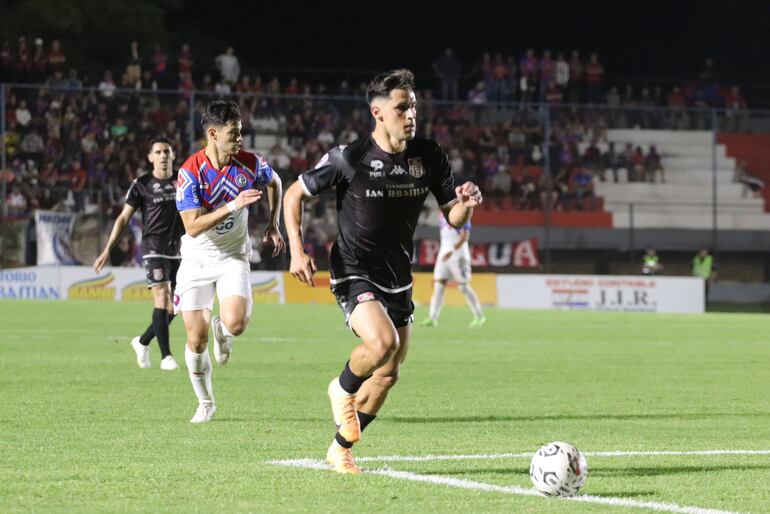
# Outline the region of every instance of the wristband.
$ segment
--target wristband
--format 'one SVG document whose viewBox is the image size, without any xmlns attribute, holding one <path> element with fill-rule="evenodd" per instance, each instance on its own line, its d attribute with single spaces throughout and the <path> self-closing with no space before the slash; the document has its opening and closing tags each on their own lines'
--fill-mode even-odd
<svg viewBox="0 0 770 514">
<path fill-rule="evenodd" d="M 233 200 L 229 202 L 228 201 L 227 206 L 228 212 L 232 213 L 233 212 L 237 210 L 236 203 L 236 202 L 237 201 Z"/>
</svg>

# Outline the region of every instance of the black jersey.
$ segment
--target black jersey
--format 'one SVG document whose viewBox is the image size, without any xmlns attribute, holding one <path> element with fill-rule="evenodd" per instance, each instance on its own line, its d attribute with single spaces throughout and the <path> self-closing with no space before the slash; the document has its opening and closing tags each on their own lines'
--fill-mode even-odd
<svg viewBox="0 0 770 514">
<path fill-rule="evenodd" d="M 332 286 L 353 279 L 365 279 L 387 292 L 400 292 L 411 287 L 411 261 L 413 250 L 413 238 L 418 218 L 428 193 L 432 192 L 441 207 L 452 204 L 456 199 L 455 186 L 448 158 L 439 145 L 431 140 L 416 138 L 408 142 L 404 153 L 390 154 L 379 148 L 370 135 L 347 146 L 336 147 L 327 153 L 315 167 L 300 176 L 305 192 L 314 196 L 329 187 L 336 186 L 338 234 L 330 255 Z"/>
<path fill-rule="evenodd" d="M 143 257 L 156 257 L 179 258 L 180 239 L 184 232 L 184 227 L 176 207 L 176 195 L 175 178 L 162 180 L 154 177 L 150 172 L 134 180 L 129 188 L 125 203 L 140 211 L 143 224 L 142 241 Z"/>
</svg>

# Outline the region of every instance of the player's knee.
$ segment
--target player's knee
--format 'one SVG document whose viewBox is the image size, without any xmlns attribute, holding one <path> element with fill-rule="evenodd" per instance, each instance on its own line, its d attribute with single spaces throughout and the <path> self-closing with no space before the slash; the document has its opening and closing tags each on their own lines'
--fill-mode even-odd
<svg viewBox="0 0 770 514">
<path fill-rule="evenodd" d="M 238 317 L 229 317 L 227 318 L 223 317 L 221 321 L 230 333 L 236 336 L 241 335 L 245 330 L 247 324 L 246 319 Z"/>
<path fill-rule="evenodd" d="M 376 358 L 378 366 L 384 365 L 385 363 L 389 362 L 399 349 L 400 343 L 399 337 L 397 332 L 390 333 L 377 334 L 369 339 L 368 346 Z"/>
<path fill-rule="evenodd" d="M 187 346 L 192 352 L 197 353 L 202 353 L 206 351 L 208 340 L 208 336 L 196 336 L 188 333 L 187 342 Z"/>
</svg>

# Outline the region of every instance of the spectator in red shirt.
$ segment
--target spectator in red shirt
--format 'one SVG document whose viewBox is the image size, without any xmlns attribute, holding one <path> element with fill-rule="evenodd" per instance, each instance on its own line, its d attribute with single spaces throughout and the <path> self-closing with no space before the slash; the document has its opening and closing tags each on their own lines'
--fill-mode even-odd
<svg viewBox="0 0 770 514">
<path fill-rule="evenodd" d="M 597 53 L 592 53 L 588 64 L 586 68 L 587 98 L 589 103 L 596 104 L 602 104 L 602 91 L 604 76 L 604 66 L 599 62 Z"/>
<path fill-rule="evenodd" d="M 250 75 L 246 74 L 241 75 L 239 82 L 236 83 L 233 88 L 234 91 L 240 93 L 253 93 L 253 88 L 252 81 Z"/>
<path fill-rule="evenodd" d="M 584 99 L 585 77 L 585 66 L 578 51 L 574 50 L 572 53 L 569 63 L 569 97 L 571 103 L 581 103 Z"/>
<path fill-rule="evenodd" d="M 21 82 L 29 82 L 29 74 L 31 69 L 30 54 L 25 37 L 21 36 L 18 40 L 17 56 L 16 58 L 15 67 L 16 75 L 15 80 Z"/>
<path fill-rule="evenodd" d="M 285 94 L 290 95 L 297 95 L 300 93 L 300 89 L 298 81 L 296 77 L 291 77 L 289 83 L 285 89 Z"/>
<path fill-rule="evenodd" d="M 4 82 L 13 81 L 14 63 L 14 58 L 10 42 L 6 40 L 4 40 L 0 49 L 0 81 Z"/>
<path fill-rule="evenodd" d="M 740 132 L 744 132 L 748 131 L 750 121 L 746 102 L 738 86 L 732 86 L 725 97 L 725 131 Z"/>
<path fill-rule="evenodd" d="M 680 108 L 686 106 L 685 98 L 681 91 L 681 88 L 678 86 L 674 86 L 668 96 L 667 94 L 666 105 L 670 108 Z"/>
<path fill-rule="evenodd" d="M 667 126 L 673 129 L 684 129 L 689 128 L 689 117 L 687 112 L 684 108 L 686 105 L 686 99 L 679 86 L 674 86 L 666 98 L 666 105 L 668 108 L 666 112 L 667 120 Z"/>
<path fill-rule="evenodd" d="M 547 103 L 551 105 L 557 105 L 561 103 L 563 97 L 562 93 L 561 88 L 557 85 L 555 80 L 551 80 L 544 94 L 544 98 Z"/>
<path fill-rule="evenodd" d="M 544 50 L 543 55 L 539 63 L 540 93 L 541 99 L 544 97 L 545 91 L 551 84 L 552 81 L 555 81 L 556 75 L 556 65 L 551 56 L 550 50 Z"/>
<path fill-rule="evenodd" d="M 51 73 L 59 71 L 63 73 L 66 62 L 66 54 L 61 48 L 60 41 L 57 39 L 52 40 L 48 54 L 48 66 Z"/>
<path fill-rule="evenodd" d="M 84 189 L 87 181 L 87 175 L 86 171 L 82 166 L 79 160 L 72 161 L 69 177 L 70 184 L 70 190 L 72 191 L 77 212 L 83 212 L 85 205 L 85 193 Z"/>
<path fill-rule="evenodd" d="M 46 160 L 42 170 L 40 170 L 39 175 L 41 185 L 46 188 L 51 188 L 55 186 L 59 179 L 58 175 L 59 173 L 58 169 L 55 166 L 55 161 L 51 160 Z"/>
<path fill-rule="evenodd" d="M 497 53 L 495 56 L 492 68 L 491 87 L 487 91 L 487 100 L 491 102 L 501 102 L 505 101 L 507 95 L 506 80 L 507 69 L 501 54 Z"/>
<path fill-rule="evenodd" d="M 158 43 L 156 43 L 152 57 L 152 76 L 160 88 L 163 88 L 167 86 L 167 75 L 168 57 L 166 53 Z"/>
<path fill-rule="evenodd" d="M 35 45 L 31 62 L 31 78 L 33 82 L 41 83 L 45 80 L 48 63 L 48 59 L 43 44 L 43 40 L 40 38 L 36 38 L 34 42 Z"/>
<path fill-rule="evenodd" d="M 181 44 L 181 48 L 177 60 L 178 69 L 179 73 L 187 73 L 192 74 L 194 62 L 193 56 L 188 43 Z"/>
</svg>

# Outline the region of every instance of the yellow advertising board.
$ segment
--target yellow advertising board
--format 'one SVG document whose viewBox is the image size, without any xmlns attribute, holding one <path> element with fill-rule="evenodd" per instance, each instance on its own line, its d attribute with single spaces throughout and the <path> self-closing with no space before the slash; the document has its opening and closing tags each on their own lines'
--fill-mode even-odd
<svg viewBox="0 0 770 514">
<path fill-rule="evenodd" d="M 122 289 L 121 299 L 125 301 L 140 301 L 153 302 L 154 298 L 152 290 L 148 286 L 146 280 L 131 282 Z"/>
<path fill-rule="evenodd" d="M 110 272 L 106 274 L 92 279 L 81 280 L 71 284 L 68 289 L 68 298 L 82 300 L 115 300 L 116 295 L 116 291 L 115 287 L 109 287 L 115 279 L 114 274 Z"/>
<path fill-rule="evenodd" d="M 316 286 L 312 287 L 300 282 L 289 273 L 284 273 L 284 283 L 286 303 L 303 303 L 332 304 L 336 301 L 329 288 L 329 272 L 319 272 L 314 275 Z M 492 273 L 473 273 L 471 284 L 483 305 L 495 305 L 497 301 L 497 282 L 496 275 Z M 413 273 L 413 300 L 416 305 L 429 305 L 433 289 L 433 274 L 428 272 Z M 445 292 L 445 305 L 465 306 L 465 299 L 454 283 L 450 283 Z"/>
<path fill-rule="evenodd" d="M 482 305 L 489 306 L 497 305 L 497 275 L 493 273 L 473 273 L 471 279 L 471 286 L 475 291 Z M 416 305 L 421 306 L 428 306 L 433 292 L 433 273 L 427 272 L 418 272 L 413 274 L 413 300 Z M 445 290 L 444 305 L 462 306 L 466 305 L 465 298 L 459 290 L 456 283 L 450 282 Z"/>
<path fill-rule="evenodd" d="M 290 304 L 333 304 L 337 302 L 330 290 L 330 276 L 329 272 L 319 271 L 314 276 L 315 288 L 299 281 L 288 272 L 284 272 L 284 283 L 285 303 Z"/>
<path fill-rule="evenodd" d="M 252 273 L 251 280 L 253 304 L 281 304 L 281 284 L 279 279 L 281 278 L 278 274 L 258 273 Z"/>
</svg>

